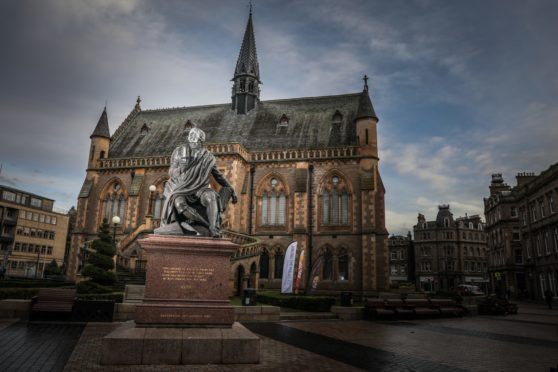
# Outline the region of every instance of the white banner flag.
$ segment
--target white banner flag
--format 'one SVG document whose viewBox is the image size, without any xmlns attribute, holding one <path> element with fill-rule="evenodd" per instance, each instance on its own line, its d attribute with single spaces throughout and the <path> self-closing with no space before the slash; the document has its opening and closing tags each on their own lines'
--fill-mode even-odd
<svg viewBox="0 0 558 372">
<path fill-rule="evenodd" d="M 288 246 L 285 256 L 283 268 L 282 282 L 281 293 L 292 293 L 293 291 L 294 267 L 296 258 L 297 242 L 295 241 Z"/>
</svg>

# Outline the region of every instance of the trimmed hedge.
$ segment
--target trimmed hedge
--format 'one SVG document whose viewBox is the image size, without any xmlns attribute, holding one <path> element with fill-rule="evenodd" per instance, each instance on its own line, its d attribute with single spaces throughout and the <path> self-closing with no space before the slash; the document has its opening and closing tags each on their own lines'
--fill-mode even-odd
<svg viewBox="0 0 558 372">
<path fill-rule="evenodd" d="M 38 288 L 0 288 L 0 300 L 9 299 L 30 299 L 38 293 Z"/>
<path fill-rule="evenodd" d="M 266 292 L 257 292 L 257 301 L 267 304 L 275 306 L 297 309 L 312 312 L 330 312 L 331 306 L 335 304 L 335 298 L 326 296 L 311 296 L 299 295 L 281 294 L 277 292 L 266 291 Z"/>
<path fill-rule="evenodd" d="M 77 293 L 82 294 L 101 294 L 112 293 L 113 291 L 111 288 L 98 284 L 89 280 L 90 281 L 85 281 L 78 283 L 76 287 L 77 289 Z"/>
<path fill-rule="evenodd" d="M 78 299 L 87 300 L 113 300 L 118 303 L 122 303 L 123 301 L 124 293 L 122 292 L 112 292 L 114 293 L 92 294 L 79 294 L 77 295 Z"/>
<path fill-rule="evenodd" d="M 45 279 L 9 279 L 0 281 L 0 289 L 5 288 L 35 288 L 68 287 L 73 287 L 76 285 L 72 282 L 60 281 L 53 281 Z"/>
</svg>

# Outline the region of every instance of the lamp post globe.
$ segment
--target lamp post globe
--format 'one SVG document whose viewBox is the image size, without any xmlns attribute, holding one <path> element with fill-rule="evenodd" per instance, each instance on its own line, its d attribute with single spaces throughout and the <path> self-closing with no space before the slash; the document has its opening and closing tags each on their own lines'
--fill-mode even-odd
<svg viewBox="0 0 558 372">
<path fill-rule="evenodd" d="M 116 243 L 116 227 L 121 221 L 120 217 L 119 216 L 115 216 L 112 218 L 113 226 L 113 245 L 117 244 Z"/>
<path fill-rule="evenodd" d="M 153 195 L 156 190 L 156 186 L 152 184 L 152 185 L 149 186 L 150 195 L 149 198 L 149 203 L 147 213 L 148 215 L 153 216 L 152 206 L 153 204 Z"/>
</svg>

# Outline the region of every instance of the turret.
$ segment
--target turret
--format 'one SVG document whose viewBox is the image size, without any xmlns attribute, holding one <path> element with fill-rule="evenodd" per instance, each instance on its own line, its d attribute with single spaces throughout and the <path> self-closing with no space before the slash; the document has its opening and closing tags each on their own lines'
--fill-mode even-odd
<svg viewBox="0 0 558 372">
<path fill-rule="evenodd" d="M 234 74 L 232 92 L 232 109 L 238 114 L 245 114 L 256 107 L 260 97 L 260 91 L 259 84 L 261 84 L 259 70 L 259 66 L 257 57 L 255 39 L 252 20 L 252 11 L 250 10 L 249 17 Z"/>
<path fill-rule="evenodd" d="M 368 83 L 368 78 L 365 74 L 364 79 L 364 88 L 360 96 L 357 114 L 355 120 L 357 132 L 358 143 L 360 147 L 360 153 L 366 157 L 378 158 L 377 137 L 377 124 L 379 120 L 375 113 L 369 94 Z"/>
<path fill-rule="evenodd" d="M 99 159 L 107 158 L 110 144 L 110 134 L 109 129 L 107 112 L 105 107 L 93 132 L 90 137 L 91 141 L 90 146 L 90 151 L 88 165 L 88 169 L 95 168 L 97 167 L 97 163 Z"/>
</svg>

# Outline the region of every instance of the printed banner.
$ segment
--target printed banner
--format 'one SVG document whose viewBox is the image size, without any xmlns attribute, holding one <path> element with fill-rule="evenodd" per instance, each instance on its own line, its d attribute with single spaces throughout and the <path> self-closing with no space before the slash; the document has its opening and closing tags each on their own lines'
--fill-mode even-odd
<svg viewBox="0 0 558 372">
<path fill-rule="evenodd" d="M 285 256 L 284 260 L 282 282 L 281 293 L 292 293 L 293 291 L 294 267 L 296 258 L 297 242 L 295 241 L 288 246 Z"/>
<path fill-rule="evenodd" d="M 303 248 L 299 256 L 299 260 L 296 278 L 295 283 L 295 288 L 294 290 L 295 294 L 298 294 L 301 284 L 302 280 L 302 276 L 304 269 L 304 255 L 305 251 Z"/>
<path fill-rule="evenodd" d="M 313 262 L 312 266 L 312 270 L 310 278 L 311 282 L 311 284 L 310 293 L 311 293 L 317 290 L 317 287 L 320 281 L 322 272 L 324 259 L 323 255 L 321 255 Z"/>
</svg>

